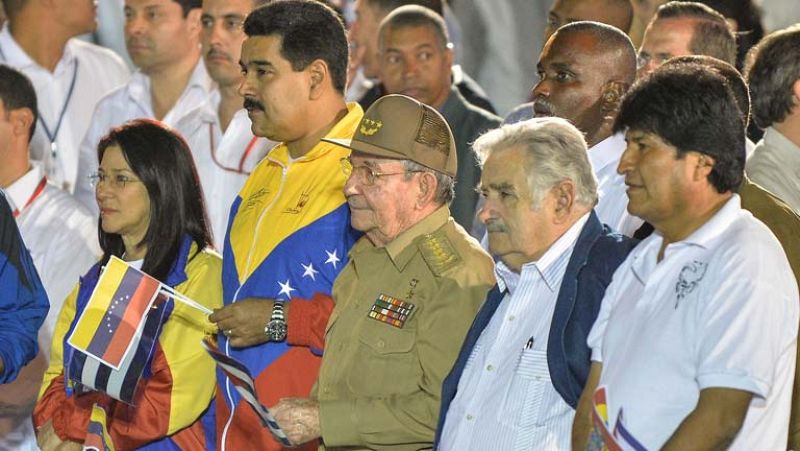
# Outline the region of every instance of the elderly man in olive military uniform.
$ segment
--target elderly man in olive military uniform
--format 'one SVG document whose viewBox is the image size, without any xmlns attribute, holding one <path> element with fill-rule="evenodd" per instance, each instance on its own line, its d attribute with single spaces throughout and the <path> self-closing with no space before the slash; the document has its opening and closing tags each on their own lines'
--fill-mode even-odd
<svg viewBox="0 0 800 451">
<path fill-rule="evenodd" d="M 494 280 L 492 260 L 450 216 L 448 205 L 453 195 L 453 180 L 457 169 L 455 145 L 448 125 L 435 109 L 403 95 L 390 95 L 377 100 L 364 116 L 352 141 L 337 143 L 353 149 L 352 155 L 341 162 L 349 177 L 345 187 L 353 227 L 366 233 L 350 250 L 350 260 L 333 285 L 333 295 L 336 305 L 327 327 L 323 360 L 318 382 L 311 399 L 284 399 L 271 410 L 294 444 L 320 437 L 326 448 L 415 450 L 432 447 L 443 377 L 449 372 L 468 328 Z"/>
</svg>

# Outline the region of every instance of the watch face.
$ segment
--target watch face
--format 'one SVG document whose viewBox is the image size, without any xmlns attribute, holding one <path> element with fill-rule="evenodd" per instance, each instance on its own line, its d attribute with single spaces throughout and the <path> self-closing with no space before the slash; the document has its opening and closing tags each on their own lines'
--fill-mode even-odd
<svg viewBox="0 0 800 451">
<path fill-rule="evenodd" d="M 277 321 L 273 320 L 268 324 L 268 329 L 270 340 L 275 341 L 281 341 L 285 340 L 287 333 L 287 326 L 285 322 L 281 321 Z"/>
</svg>

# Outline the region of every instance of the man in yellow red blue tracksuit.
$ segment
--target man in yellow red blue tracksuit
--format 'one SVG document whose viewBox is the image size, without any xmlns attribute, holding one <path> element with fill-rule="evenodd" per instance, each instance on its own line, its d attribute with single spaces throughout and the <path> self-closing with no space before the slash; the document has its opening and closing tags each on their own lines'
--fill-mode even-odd
<svg viewBox="0 0 800 451">
<path fill-rule="evenodd" d="M 319 370 L 321 350 L 311 346 L 315 334 L 322 334 L 333 304 L 329 296 L 334 279 L 344 266 L 348 250 L 359 236 L 350 226 L 349 211 L 342 191 L 345 181 L 339 161 L 349 155 L 349 150 L 319 140 L 323 138 L 350 138 L 364 113 L 357 104 L 346 105 L 343 95 L 347 65 L 347 43 L 343 25 L 331 9 L 315 1 L 292 0 L 270 4 L 252 12 L 243 27 L 248 37 L 243 44 L 241 62 L 245 79 L 241 87 L 254 134 L 279 142 L 256 167 L 231 207 L 223 255 L 223 289 L 225 306 L 209 317 L 220 328 L 220 349 L 245 364 L 253 376 L 261 403 L 271 407 L 282 397 L 308 396 Z M 216 414 L 217 446 L 222 450 L 281 448 L 225 375 L 218 371 Z M 316 449 L 316 443 L 308 443 L 306 449 Z"/>
</svg>

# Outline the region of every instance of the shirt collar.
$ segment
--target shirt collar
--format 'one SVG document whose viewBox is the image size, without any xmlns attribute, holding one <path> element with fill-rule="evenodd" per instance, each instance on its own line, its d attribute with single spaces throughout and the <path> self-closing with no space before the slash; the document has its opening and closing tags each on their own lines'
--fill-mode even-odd
<svg viewBox="0 0 800 451">
<path fill-rule="evenodd" d="M 402 269 L 411 259 L 416 253 L 415 251 L 404 252 L 421 236 L 430 234 L 438 230 L 450 220 L 450 212 L 448 206 L 442 206 L 432 213 L 401 233 L 385 246 L 386 251 L 393 262 L 398 269 Z"/>
<path fill-rule="evenodd" d="M 588 155 L 593 168 L 596 173 L 611 164 L 618 164 L 622 154 L 626 147 L 625 137 L 623 133 L 618 133 L 612 135 L 598 143 L 589 150 Z"/>
<path fill-rule="evenodd" d="M 706 249 L 711 241 L 726 231 L 736 220 L 741 210 L 741 201 L 738 194 L 733 194 L 718 212 L 685 239 L 668 245 L 664 252 L 665 257 L 669 254 L 679 249 L 691 246 L 698 246 Z M 641 258 L 653 255 L 662 247 L 663 237 L 656 229 L 652 235 L 635 248 L 630 254 L 632 271 L 637 278 L 644 283 L 648 276 L 654 269 L 658 263 L 655 258 Z"/>
<path fill-rule="evenodd" d="M 12 183 L 6 190 L 7 196 L 11 204 L 12 210 L 18 209 L 22 209 L 31 197 L 44 176 L 42 169 L 38 164 L 32 163 L 31 169 L 24 175 Z"/>
<path fill-rule="evenodd" d="M 8 20 L 3 26 L 0 32 L 0 50 L 5 58 L 4 63 L 23 70 L 31 66 L 38 68 L 44 71 L 50 72 L 43 68 L 29 56 L 21 46 L 16 41 L 10 31 Z M 63 50 L 62 56 L 55 68 L 55 74 L 62 72 L 71 65 L 74 59 L 74 51 L 72 48 L 72 41 L 70 38 L 67 42 Z"/>
<path fill-rule="evenodd" d="M 763 138 L 765 143 L 771 148 L 778 149 L 780 155 L 792 160 L 797 159 L 800 154 L 800 148 L 781 133 L 773 127 L 768 127 L 766 130 Z"/>
<path fill-rule="evenodd" d="M 346 115 L 334 125 L 324 138 L 332 139 L 339 139 L 343 138 L 350 139 L 353 135 L 358 124 L 363 116 L 363 110 L 359 104 L 355 102 L 348 102 L 347 107 L 348 111 Z M 326 154 L 333 148 L 338 147 L 337 145 L 321 141 L 316 145 L 310 151 L 294 161 L 310 161 L 320 157 Z M 289 150 L 285 143 L 281 143 L 276 146 L 267 154 L 267 158 L 285 167 L 290 160 Z"/>
<path fill-rule="evenodd" d="M 560 237 L 553 243 L 539 260 L 527 263 L 523 265 L 519 274 L 514 272 L 500 260 L 495 267 L 495 272 L 500 291 L 508 290 L 512 295 L 522 277 L 527 279 L 536 274 L 542 278 L 550 290 L 554 292 L 558 290 L 559 281 L 563 278 L 563 273 L 566 269 L 566 265 L 560 265 L 554 264 L 564 258 L 569 258 L 583 228 L 590 217 L 590 213 L 586 213 L 581 217 Z"/>
</svg>

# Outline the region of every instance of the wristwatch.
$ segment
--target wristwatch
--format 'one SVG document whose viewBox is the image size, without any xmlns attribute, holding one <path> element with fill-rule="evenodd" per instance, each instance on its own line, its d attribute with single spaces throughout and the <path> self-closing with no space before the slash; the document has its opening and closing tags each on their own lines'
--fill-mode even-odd
<svg viewBox="0 0 800 451">
<path fill-rule="evenodd" d="M 285 341 L 287 334 L 287 323 L 285 317 L 283 302 L 274 302 L 270 321 L 267 324 L 264 330 L 266 335 L 270 341 L 278 342 Z"/>
</svg>

